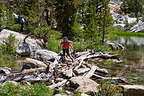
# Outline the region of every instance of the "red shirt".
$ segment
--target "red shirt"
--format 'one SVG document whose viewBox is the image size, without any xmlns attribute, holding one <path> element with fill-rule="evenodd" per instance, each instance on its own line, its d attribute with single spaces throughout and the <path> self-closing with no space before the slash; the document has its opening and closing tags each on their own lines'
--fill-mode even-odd
<svg viewBox="0 0 144 96">
<path fill-rule="evenodd" d="M 61 42 L 63 49 L 67 49 L 70 48 L 70 41 L 68 40 L 67 42 L 63 42 L 65 41 Z"/>
</svg>

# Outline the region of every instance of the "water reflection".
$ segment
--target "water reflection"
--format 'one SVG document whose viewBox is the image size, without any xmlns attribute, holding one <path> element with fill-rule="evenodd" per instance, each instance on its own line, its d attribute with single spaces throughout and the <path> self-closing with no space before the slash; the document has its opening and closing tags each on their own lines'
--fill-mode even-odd
<svg viewBox="0 0 144 96">
<path fill-rule="evenodd" d="M 120 57 L 123 59 L 123 63 L 125 66 L 121 69 L 126 69 L 122 71 L 125 71 L 125 74 L 124 74 L 127 78 L 131 78 L 131 80 L 132 80 L 136 78 L 140 79 L 136 81 L 137 83 L 144 84 L 144 73 L 143 75 L 144 69 L 143 71 L 144 67 L 144 38 L 140 37 L 119 37 L 121 38 L 117 41 L 122 44 L 127 48 L 126 50 L 122 52 L 122 56 Z"/>
<path fill-rule="evenodd" d="M 122 53 L 122 57 L 125 62 L 123 62 L 129 65 L 131 65 L 132 64 L 135 68 L 137 66 L 139 68 L 144 67 L 144 38 L 136 37 L 122 37 L 117 41 L 120 43 L 124 45 L 127 49 Z"/>
</svg>

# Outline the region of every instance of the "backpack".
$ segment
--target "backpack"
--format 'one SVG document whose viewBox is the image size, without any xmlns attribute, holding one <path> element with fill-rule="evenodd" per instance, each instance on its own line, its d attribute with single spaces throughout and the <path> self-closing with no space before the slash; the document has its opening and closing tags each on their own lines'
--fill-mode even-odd
<svg viewBox="0 0 144 96">
<path fill-rule="evenodd" d="M 21 24 L 25 23 L 23 21 L 23 17 L 19 15 L 18 18 L 19 23 Z"/>
</svg>

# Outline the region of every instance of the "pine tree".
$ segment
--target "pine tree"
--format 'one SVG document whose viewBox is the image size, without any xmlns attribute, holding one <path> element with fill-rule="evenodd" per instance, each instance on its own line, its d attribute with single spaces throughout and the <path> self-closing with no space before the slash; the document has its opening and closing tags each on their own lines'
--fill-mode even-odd
<svg viewBox="0 0 144 96">
<path fill-rule="evenodd" d="M 110 10 L 108 6 L 110 0 L 102 0 L 103 7 L 102 12 L 102 17 L 101 15 L 102 19 L 101 17 L 102 23 L 101 22 L 102 26 L 102 44 L 104 44 L 104 43 L 105 39 L 104 41 L 105 37 L 106 31 L 109 31 L 107 29 L 112 23 L 112 18 L 110 12 Z"/>
<path fill-rule="evenodd" d="M 13 12 L 19 15 L 21 15 L 26 19 L 28 23 L 29 24 L 24 27 L 26 31 L 31 33 L 38 37 L 43 38 L 47 43 L 47 39 L 49 39 L 53 33 L 54 32 L 58 31 L 62 33 L 64 37 L 65 35 L 70 37 L 75 36 L 80 37 L 84 37 L 88 39 L 90 38 L 91 40 L 100 41 L 104 42 L 105 35 L 107 30 L 107 27 L 109 27 L 111 23 L 111 17 L 108 6 L 109 0 L 12 0 L 14 1 L 12 5 L 13 7 L 9 10 L 6 12 L 10 15 L 8 19 L 6 24 L 10 24 L 8 26 L 9 27 L 16 25 L 13 19 L 10 18 L 13 18 Z M 10 7 L 6 5 L 5 5 L 8 9 Z M 53 25 L 57 26 L 53 29 Z M 18 27 L 13 27 L 16 28 Z"/>
<path fill-rule="evenodd" d="M 126 14 L 134 13 L 136 18 L 138 18 L 138 17 L 143 15 L 143 11 L 144 9 L 143 4 L 144 6 L 144 0 L 124 0 L 124 1 L 121 7 L 121 10 Z"/>
</svg>

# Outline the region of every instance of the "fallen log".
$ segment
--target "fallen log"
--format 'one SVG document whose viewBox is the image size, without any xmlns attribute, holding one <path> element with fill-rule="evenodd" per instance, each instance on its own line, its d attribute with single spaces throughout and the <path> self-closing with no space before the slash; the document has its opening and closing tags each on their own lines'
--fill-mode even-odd
<svg viewBox="0 0 144 96">
<path fill-rule="evenodd" d="M 38 78 L 29 78 L 22 81 L 34 82 L 36 82 L 47 81 L 50 79 L 48 78 L 43 78 L 45 79 L 41 78 L 37 77 Z"/>
<path fill-rule="evenodd" d="M 100 52 L 96 52 L 96 53 L 88 55 L 85 59 L 96 58 L 109 59 L 118 59 L 119 61 L 119 55 L 115 54 L 117 55 L 113 55 L 105 53 Z"/>
<path fill-rule="evenodd" d="M 42 62 L 41 61 L 29 58 L 27 58 L 22 62 L 23 64 L 23 66 L 21 70 L 22 71 L 26 69 L 37 68 L 43 67 L 47 68 L 47 65 Z"/>
<path fill-rule="evenodd" d="M 10 73 L 11 69 L 7 67 L 3 67 L 5 68 L 0 67 L 0 74 L 7 75 L 11 73 L 11 71 Z"/>
<path fill-rule="evenodd" d="M 0 83 L 4 82 L 5 81 L 7 77 L 2 75 L 0 75 Z"/>
<path fill-rule="evenodd" d="M 112 55 L 105 53 L 99 52 L 89 53 L 91 52 L 88 53 L 77 58 L 77 60 L 81 60 L 78 66 L 75 67 L 75 71 L 76 70 L 80 67 L 81 67 L 82 64 L 84 60 L 92 58 L 96 58 L 109 59 L 118 59 L 119 61 L 119 55 Z"/>
<path fill-rule="evenodd" d="M 75 67 L 75 71 L 76 70 L 80 67 L 81 67 L 82 63 L 83 63 L 84 59 L 82 59 L 78 66 Z"/>
<path fill-rule="evenodd" d="M 48 86 L 49 88 L 53 89 L 57 87 L 59 87 L 66 83 L 68 81 L 66 80 L 61 81 L 63 82 L 59 82 L 55 84 Z"/>
<path fill-rule="evenodd" d="M 96 79 L 97 81 L 97 79 L 106 80 L 111 80 L 112 83 L 120 83 L 129 84 L 133 84 L 131 83 L 130 83 L 123 78 L 119 77 L 105 77 L 95 74 L 93 74 L 92 79 Z"/>
<path fill-rule="evenodd" d="M 89 71 L 91 69 L 89 68 L 80 68 L 76 70 L 75 70 L 78 75 L 83 74 Z"/>
<path fill-rule="evenodd" d="M 27 74 L 38 71 L 45 71 L 47 69 L 44 67 L 39 68 L 29 69 L 27 69 L 22 71 L 21 73 L 23 74 Z"/>
<path fill-rule="evenodd" d="M 102 69 L 98 67 L 97 66 L 96 72 L 98 72 L 104 74 L 108 74 L 108 70 L 106 69 Z"/>
<path fill-rule="evenodd" d="M 83 75 L 87 78 L 90 78 L 94 73 L 98 67 L 97 66 L 93 66 L 89 72 L 85 75 Z"/>
<path fill-rule="evenodd" d="M 78 59 L 79 57 L 85 55 L 89 53 L 89 51 L 85 51 L 83 52 L 78 52 L 75 54 Z"/>
<path fill-rule="evenodd" d="M 23 74 L 19 73 L 12 73 L 6 76 L 6 81 L 17 81 L 17 82 L 22 80 L 24 76 Z"/>
</svg>

